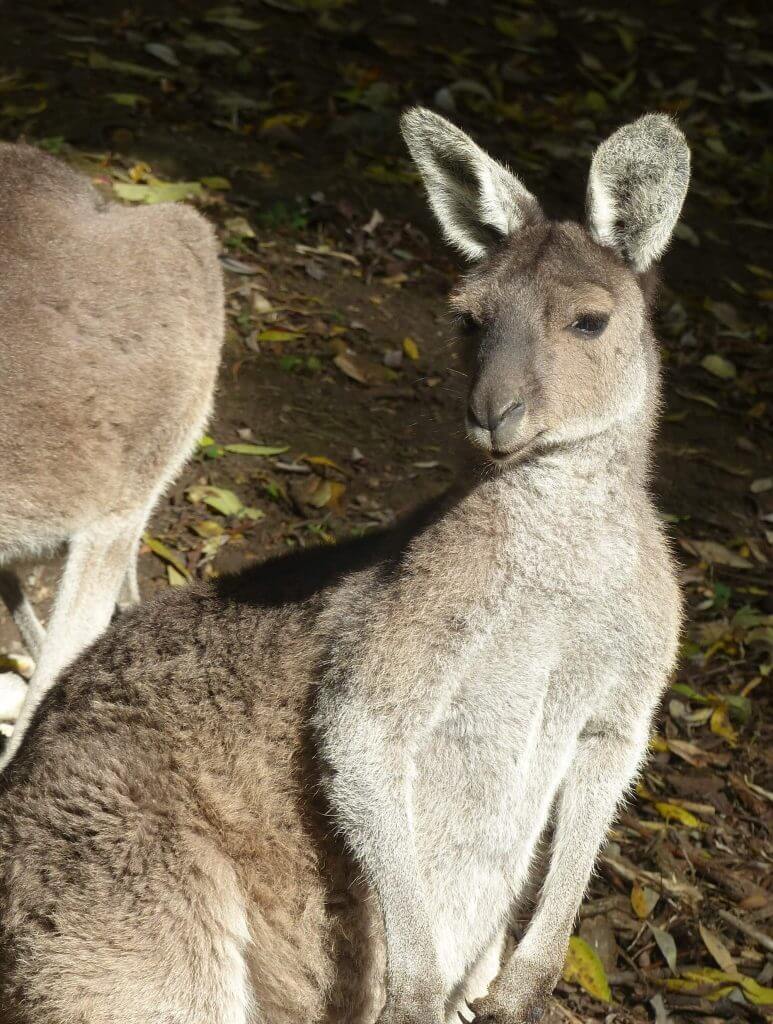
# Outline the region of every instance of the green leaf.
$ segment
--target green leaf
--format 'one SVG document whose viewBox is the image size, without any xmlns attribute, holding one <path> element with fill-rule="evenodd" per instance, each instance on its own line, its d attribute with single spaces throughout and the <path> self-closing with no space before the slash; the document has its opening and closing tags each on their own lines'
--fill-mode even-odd
<svg viewBox="0 0 773 1024">
<path fill-rule="evenodd" d="M 88 56 L 88 65 L 91 69 L 104 70 L 126 74 L 151 80 L 159 80 L 168 76 L 168 72 L 151 69 L 133 62 L 115 60 L 106 56 L 95 50 L 90 50 Z"/>
<path fill-rule="evenodd" d="M 276 329 L 268 329 L 261 331 L 258 335 L 258 340 L 266 342 L 282 342 L 291 341 L 301 337 L 300 332 Z"/>
<path fill-rule="evenodd" d="M 256 521 L 262 518 L 265 514 L 262 510 L 250 507 L 244 505 L 239 497 L 233 491 L 211 485 L 195 485 L 187 490 L 186 495 L 189 501 L 195 504 L 201 502 L 223 515 L 236 517 Z"/>
<path fill-rule="evenodd" d="M 702 359 L 701 366 L 711 374 L 721 379 L 726 380 L 735 378 L 737 373 L 736 369 L 732 362 L 717 354 L 709 354 Z"/>
<path fill-rule="evenodd" d="M 201 184 L 210 189 L 224 191 L 231 189 L 231 182 L 227 178 L 220 176 L 207 176 L 200 179 Z"/>
<path fill-rule="evenodd" d="M 236 443 L 223 446 L 225 451 L 234 454 L 256 456 L 271 456 L 281 454 L 289 450 L 289 446 L 271 446 L 248 443 Z"/>
<path fill-rule="evenodd" d="M 204 194 L 202 185 L 198 182 L 163 182 L 143 184 L 116 182 L 113 187 L 115 194 L 120 198 L 126 201 L 151 205 L 166 202 L 176 202 Z"/>
<path fill-rule="evenodd" d="M 238 516 L 244 507 L 243 502 L 233 491 L 211 485 L 195 485 L 186 492 L 188 499 L 193 503 L 203 503 L 223 515 L 230 516 Z"/>
<path fill-rule="evenodd" d="M 141 104 L 150 102 L 147 98 L 139 94 L 131 93 L 118 92 L 114 93 L 107 93 L 106 97 L 119 105 L 126 106 L 132 109 L 136 109 Z"/>
</svg>

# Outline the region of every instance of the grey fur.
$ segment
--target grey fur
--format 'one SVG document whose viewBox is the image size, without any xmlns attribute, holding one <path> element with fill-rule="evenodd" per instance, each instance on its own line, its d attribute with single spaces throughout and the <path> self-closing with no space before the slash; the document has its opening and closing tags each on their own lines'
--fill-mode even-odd
<svg viewBox="0 0 773 1024">
<path fill-rule="evenodd" d="M 672 119 L 663 114 L 649 114 L 619 129 L 597 149 L 592 162 L 588 188 L 588 215 L 591 232 L 597 241 L 618 251 L 638 273 L 646 271 L 664 252 L 679 216 L 688 188 L 690 173 L 690 152 L 683 134 Z"/>
<path fill-rule="evenodd" d="M 0 437 L 4 449 L 0 467 L 0 590 L 38 664 L 3 764 L 9 760 L 34 709 L 59 671 L 108 624 L 118 598 L 137 600 L 136 555 L 141 532 L 157 499 L 188 457 L 210 412 L 223 334 L 222 283 L 214 234 L 204 219 L 189 207 L 125 208 L 106 203 L 87 180 L 54 158 L 32 147 L 0 144 Z M 11 565 L 48 555 L 67 543 L 70 549 L 46 637 Z"/>
<path fill-rule="evenodd" d="M 675 661 L 682 605 L 672 562 L 648 489 L 649 450 L 658 404 L 659 362 L 641 281 L 615 252 L 597 244 L 579 224 L 547 222 L 533 209 L 531 219 L 463 281 L 452 302 L 472 325 L 466 347 L 471 401 L 486 402 L 500 386 L 525 405 L 505 453 L 474 423 L 468 430 L 483 463 L 471 465 L 461 490 L 407 533 L 274 563 L 235 579 L 165 595 L 120 621 L 64 675 L 39 711 L 16 761 L 0 782 L 0 994 L 12 1024 L 316 1024 L 444 1024 L 471 998 L 480 1023 L 523 1024 L 537 1020 L 563 964 L 568 939 L 600 844 L 645 754 L 651 717 Z M 538 906 L 517 951 L 501 967 L 502 941 L 511 914 L 523 896 L 535 851 L 549 822 L 555 835 Z M 609 317 L 599 337 L 584 337 L 573 324 L 589 311 Z"/>
<path fill-rule="evenodd" d="M 518 229 L 536 206 L 536 201 L 515 175 L 490 157 L 461 130 L 441 116 L 423 108 L 412 108 L 403 115 L 401 125 L 404 139 L 422 175 L 430 204 L 448 240 L 469 259 L 476 260 L 485 256 L 494 239 L 503 239 Z"/>
</svg>

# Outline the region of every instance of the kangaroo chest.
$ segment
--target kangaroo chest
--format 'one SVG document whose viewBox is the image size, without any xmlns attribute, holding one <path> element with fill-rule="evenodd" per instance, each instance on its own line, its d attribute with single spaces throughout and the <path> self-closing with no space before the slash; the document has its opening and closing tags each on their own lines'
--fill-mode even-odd
<svg viewBox="0 0 773 1024">
<path fill-rule="evenodd" d="M 437 942 L 447 946 L 448 971 L 461 970 L 466 948 L 475 949 L 497 922 L 504 923 L 526 881 L 536 845 L 547 822 L 554 799 L 572 759 L 582 727 L 613 681 L 617 670 L 615 646 L 594 633 L 586 637 L 579 657 L 554 642 L 538 642 L 522 617 L 516 625 L 511 618 L 494 626 L 461 670 L 453 698 L 443 710 L 414 763 L 411 792 L 414 832 L 428 896 L 436 912 Z"/>
</svg>

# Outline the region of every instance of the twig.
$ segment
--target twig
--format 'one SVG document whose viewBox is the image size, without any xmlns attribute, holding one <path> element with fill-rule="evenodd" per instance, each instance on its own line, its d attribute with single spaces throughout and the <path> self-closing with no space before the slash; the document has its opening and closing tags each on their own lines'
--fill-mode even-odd
<svg viewBox="0 0 773 1024">
<path fill-rule="evenodd" d="M 579 1017 L 566 1007 L 561 1004 L 557 999 L 553 998 L 551 1001 L 551 1008 L 555 1010 L 570 1024 L 584 1024 L 583 1019 Z"/>
<path fill-rule="evenodd" d="M 731 913 L 723 909 L 717 909 L 716 913 L 725 921 L 742 933 L 751 938 L 769 952 L 773 953 L 773 939 L 768 935 L 752 925 L 748 924 Z"/>
</svg>

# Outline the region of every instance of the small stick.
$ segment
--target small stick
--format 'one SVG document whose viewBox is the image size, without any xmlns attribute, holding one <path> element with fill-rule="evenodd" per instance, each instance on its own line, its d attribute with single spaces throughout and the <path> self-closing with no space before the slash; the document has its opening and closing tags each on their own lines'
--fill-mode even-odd
<svg viewBox="0 0 773 1024">
<path fill-rule="evenodd" d="M 722 919 L 742 933 L 751 938 L 769 952 L 773 953 L 773 939 L 768 935 L 752 925 L 745 922 L 731 913 L 719 908 L 716 912 Z"/>
</svg>

